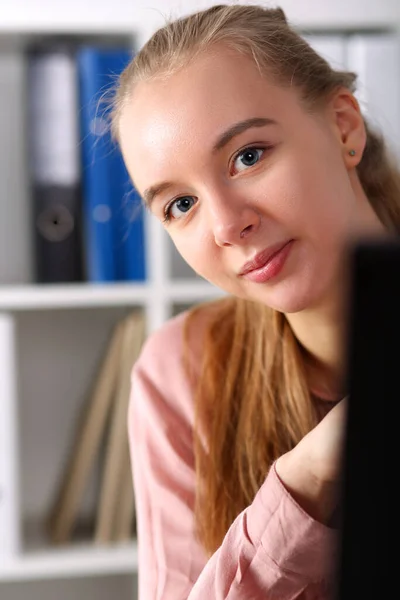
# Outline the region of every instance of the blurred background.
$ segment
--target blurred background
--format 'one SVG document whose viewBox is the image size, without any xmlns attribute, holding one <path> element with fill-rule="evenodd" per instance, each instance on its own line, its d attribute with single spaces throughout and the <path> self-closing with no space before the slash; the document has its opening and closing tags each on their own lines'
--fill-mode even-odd
<svg viewBox="0 0 400 600">
<path fill-rule="evenodd" d="M 0 599 L 5 600 L 65 600 L 70 598 L 131 600 L 137 597 L 137 553 L 134 503 L 126 435 L 126 409 L 129 396 L 129 373 L 144 337 L 170 317 L 203 300 L 223 293 L 194 274 L 178 255 L 160 225 L 145 214 L 110 135 L 108 118 L 113 82 L 137 50 L 164 21 L 215 4 L 204 0 L 115 0 L 111 2 L 90 0 L 2 0 L 0 4 Z M 284 0 L 263 6 L 282 6 L 289 20 L 332 65 L 354 71 L 359 75 L 358 100 L 371 122 L 385 133 L 396 161 L 400 159 L 400 2 L 393 0 Z"/>
</svg>

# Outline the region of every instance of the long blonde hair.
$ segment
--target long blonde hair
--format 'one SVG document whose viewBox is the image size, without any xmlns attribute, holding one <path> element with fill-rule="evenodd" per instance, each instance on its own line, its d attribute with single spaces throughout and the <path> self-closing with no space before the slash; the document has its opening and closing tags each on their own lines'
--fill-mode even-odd
<svg viewBox="0 0 400 600">
<path fill-rule="evenodd" d="M 306 379 L 302 351 L 284 315 L 256 302 L 234 298 L 225 298 L 214 302 L 213 318 L 208 328 L 203 355 L 202 375 L 199 379 L 196 397 L 195 449 L 197 484 L 196 521 L 200 539 L 209 555 L 218 548 L 231 523 L 240 512 L 251 503 L 275 459 L 295 446 L 318 421 Z M 333 70 L 288 23 L 282 9 L 266 9 L 259 6 L 220 5 L 169 23 L 155 33 L 121 75 L 115 95 L 112 116 L 112 133 L 117 142 L 120 114 L 138 82 L 156 77 L 168 77 L 201 53 L 222 43 L 252 58 L 262 73 L 282 85 L 295 87 L 308 110 L 316 110 L 342 85 L 354 93 L 356 77 L 353 73 Z M 357 169 L 361 184 L 374 210 L 387 229 L 397 232 L 400 228 L 400 174 L 392 162 L 381 136 L 364 121 L 367 133 L 366 147 Z M 191 310 L 186 323 L 186 340 L 190 338 L 190 330 L 197 313 L 207 308 L 201 305 Z"/>
</svg>

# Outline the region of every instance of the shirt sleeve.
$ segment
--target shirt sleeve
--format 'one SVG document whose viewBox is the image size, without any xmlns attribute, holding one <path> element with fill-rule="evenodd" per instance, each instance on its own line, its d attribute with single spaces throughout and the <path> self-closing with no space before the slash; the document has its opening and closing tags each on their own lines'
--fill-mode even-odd
<svg viewBox="0 0 400 600">
<path fill-rule="evenodd" d="M 229 529 L 219 549 L 209 560 L 196 537 L 194 515 L 195 487 L 196 483 L 193 447 L 193 407 L 191 403 L 191 390 L 181 365 L 180 342 L 169 327 L 149 337 L 133 371 L 128 427 L 137 513 L 138 537 L 139 600 L 254 600 L 261 598 L 268 600 L 318 600 L 329 597 L 322 592 L 327 581 L 336 547 L 336 532 L 311 518 L 294 500 L 281 482 L 273 465 L 251 505 L 238 516 Z"/>
</svg>

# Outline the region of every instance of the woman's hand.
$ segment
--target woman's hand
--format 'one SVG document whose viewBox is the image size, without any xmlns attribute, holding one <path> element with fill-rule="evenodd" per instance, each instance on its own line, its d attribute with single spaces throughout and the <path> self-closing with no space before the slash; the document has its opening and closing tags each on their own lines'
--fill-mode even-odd
<svg viewBox="0 0 400 600">
<path fill-rule="evenodd" d="M 323 418 L 319 424 L 304 437 L 294 449 L 279 458 L 276 463 L 276 471 L 282 482 L 298 503 L 314 518 L 324 523 L 328 523 L 338 503 L 338 494 L 340 489 L 342 457 L 344 446 L 344 437 L 347 414 L 347 398 L 340 402 Z"/>
<path fill-rule="evenodd" d="M 328 414 L 321 420 L 319 424 L 304 437 L 294 450 L 298 453 L 302 454 L 302 458 L 306 460 L 313 474 L 318 480 L 328 483 L 337 483 L 341 476 L 340 468 L 344 443 L 344 437 L 347 413 L 347 397 L 332 408 Z"/>
</svg>

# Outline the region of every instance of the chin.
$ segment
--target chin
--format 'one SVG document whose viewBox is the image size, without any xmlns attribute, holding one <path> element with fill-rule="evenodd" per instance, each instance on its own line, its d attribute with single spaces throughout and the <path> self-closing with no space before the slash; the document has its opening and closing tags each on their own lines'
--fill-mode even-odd
<svg viewBox="0 0 400 600">
<path fill-rule="evenodd" d="M 279 286 L 279 289 L 261 291 L 257 298 L 253 298 L 251 299 L 256 300 L 275 310 L 286 314 L 297 313 L 309 309 L 315 305 L 317 299 L 315 292 L 311 292 L 310 289 L 303 289 L 299 286 L 286 285 L 282 281 L 283 285 Z"/>
</svg>

